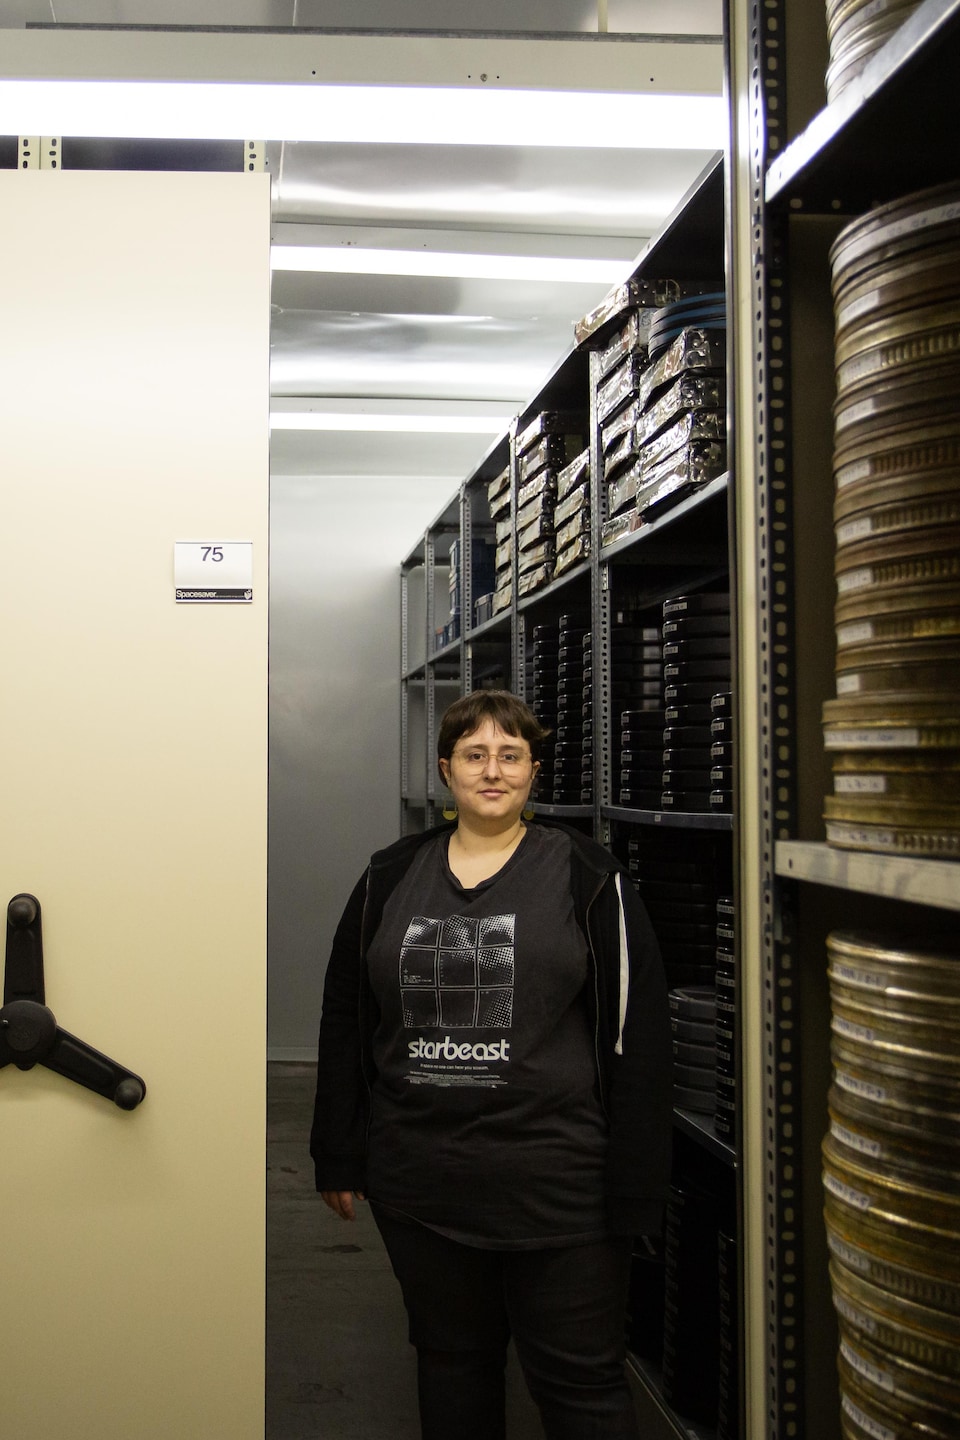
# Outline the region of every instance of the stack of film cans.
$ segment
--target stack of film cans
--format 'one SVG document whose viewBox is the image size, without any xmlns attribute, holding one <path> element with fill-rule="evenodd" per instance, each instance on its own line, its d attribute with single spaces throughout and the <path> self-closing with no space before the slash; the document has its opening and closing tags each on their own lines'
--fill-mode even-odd
<svg viewBox="0 0 960 1440">
<path fill-rule="evenodd" d="M 718 1331 L 718 1401 L 716 1431 L 717 1440 L 740 1440 L 739 1401 L 738 1246 L 733 1226 L 722 1226 L 718 1231 L 719 1326 Z"/>
<path fill-rule="evenodd" d="M 585 449 L 557 474 L 555 508 L 554 512 L 556 555 L 554 566 L 554 578 L 558 577 L 589 557 L 591 541 L 590 462 L 590 449 Z"/>
<path fill-rule="evenodd" d="M 606 493 L 606 512 L 609 517 L 621 517 L 617 532 L 627 530 L 633 513 L 638 485 L 638 441 L 636 431 L 640 378 L 647 360 L 647 330 L 651 312 L 635 308 L 629 312 L 608 344 L 597 353 L 596 382 L 597 413 L 600 426 L 601 481 Z"/>
<path fill-rule="evenodd" d="M 589 707 L 584 700 L 584 641 L 588 631 L 581 615 L 571 612 L 560 615 L 557 627 L 558 647 L 558 671 L 556 705 L 556 735 L 553 800 L 555 804 L 578 805 L 582 803 L 584 769 L 588 768 L 592 779 L 592 738 L 585 728 Z"/>
<path fill-rule="evenodd" d="M 665 717 L 663 701 L 662 658 L 660 627 L 649 623 L 650 616 L 634 616 L 628 611 L 616 616 L 609 630 L 611 673 L 611 706 L 620 716 L 619 744 L 614 747 L 614 770 L 612 791 L 619 796 L 619 804 L 633 808 L 659 810 L 660 778 L 662 767 L 662 739 Z"/>
<path fill-rule="evenodd" d="M 495 614 L 511 606 L 513 595 L 513 515 L 510 479 L 510 470 L 509 466 L 487 483 L 487 499 L 491 520 L 495 527 L 495 563 L 494 586 L 490 603 L 490 614 Z"/>
<path fill-rule="evenodd" d="M 726 466 L 725 299 L 722 291 L 677 300 L 645 314 L 645 325 L 635 315 L 607 349 L 599 353 L 596 404 L 600 427 L 601 477 L 607 516 L 601 527 L 601 544 L 609 544 L 641 527 L 723 472 Z"/>
<path fill-rule="evenodd" d="M 664 719 L 662 703 L 645 710 L 631 709 L 622 711 L 620 716 L 619 749 L 617 753 L 619 801 L 622 806 L 649 811 L 659 811 L 660 804 Z"/>
<path fill-rule="evenodd" d="M 827 24 L 829 48 L 829 58 L 826 76 L 826 92 L 828 101 L 834 101 L 860 72 L 875 53 L 885 44 L 918 4 L 920 0 L 827 0 Z"/>
<path fill-rule="evenodd" d="M 674 1102 L 677 1108 L 700 1114 L 714 1115 L 716 1102 L 716 1068 L 717 992 L 714 986 L 676 988 L 669 991 L 669 999 L 674 1055 Z"/>
<path fill-rule="evenodd" d="M 537 414 L 517 433 L 515 447 L 517 486 L 515 524 L 516 536 L 517 598 L 545 586 L 553 579 L 556 556 L 556 524 L 557 478 L 583 451 L 585 441 L 582 416 L 561 412 L 544 411 Z"/>
<path fill-rule="evenodd" d="M 627 869 L 645 905 L 661 950 L 668 987 L 671 991 L 688 987 L 715 987 L 717 947 L 716 922 L 718 900 L 723 890 L 729 889 L 729 837 L 687 831 L 677 832 L 675 848 L 664 834 L 635 829 L 627 843 Z M 716 1036 L 712 1033 L 684 1037 L 713 1048 Z M 687 1016 L 683 1018 L 699 1025 L 707 1021 Z"/>
<path fill-rule="evenodd" d="M 457 538 L 451 541 L 450 551 L 449 594 L 450 617 L 439 637 L 439 645 L 445 645 L 460 637 L 462 630 L 469 627 L 462 624 L 463 561 L 461 541 Z M 495 544 L 483 538 L 475 538 L 472 543 L 472 584 L 475 595 L 484 599 L 492 598 L 495 570 Z"/>
<path fill-rule="evenodd" d="M 660 807 L 663 741 L 665 715 L 662 693 L 662 643 L 659 625 L 642 625 L 637 630 L 638 640 L 630 642 L 623 633 L 616 642 L 622 660 L 625 646 L 631 647 L 628 653 L 635 657 L 632 663 L 641 667 L 649 688 L 636 704 L 620 710 L 619 742 L 614 751 L 614 790 L 622 806 L 656 812 Z M 613 669 L 617 667 L 617 650 L 612 650 Z"/>
<path fill-rule="evenodd" d="M 638 392 L 636 434 L 639 462 L 635 509 L 640 523 L 647 523 L 722 472 L 726 466 L 725 359 L 726 301 L 722 290 L 673 300 L 652 313 L 648 330 L 649 365 L 644 372 Z"/>
<path fill-rule="evenodd" d="M 727 726 L 715 733 L 714 720 L 723 715 L 732 720 L 730 603 L 728 591 L 710 591 L 675 597 L 663 603 L 662 635 L 663 639 L 664 722 L 660 807 L 664 812 L 729 813 L 732 809 L 732 739 Z"/>
<path fill-rule="evenodd" d="M 843 229 L 832 248 L 838 394 L 835 409 L 837 697 L 824 705 L 825 743 L 833 758 L 834 794 L 825 800 L 826 840 L 841 848 L 944 858 L 960 857 L 960 270 L 960 184 L 954 183 L 891 202 Z"/>
<path fill-rule="evenodd" d="M 911 940 L 837 932 L 827 940 L 832 1010 L 833 1083 L 829 1096 L 830 1128 L 823 1144 L 825 1212 L 832 1286 L 840 1333 L 839 1364 L 844 1434 L 852 1440 L 880 1436 L 956 1437 L 960 1432 L 960 1012 L 960 951 L 953 937 L 941 947 L 918 948 Z"/>
<path fill-rule="evenodd" d="M 673 300 L 653 311 L 647 327 L 647 340 L 649 359 L 654 360 L 672 344 L 683 332 L 691 327 L 697 327 L 704 330 L 726 331 L 726 294 L 722 290 Z"/>
<path fill-rule="evenodd" d="M 716 909 L 717 924 L 716 975 L 716 1104 L 714 1122 L 716 1134 L 731 1145 L 735 1142 L 737 1101 L 736 1058 L 737 979 L 735 903 L 731 895 L 718 898 Z"/>
<path fill-rule="evenodd" d="M 528 690 L 534 712 L 540 723 L 551 732 L 540 746 L 540 764 L 535 793 L 537 799 L 544 803 L 551 803 L 554 797 L 555 773 L 558 752 L 557 729 L 557 705 L 559 658 L 559 634 L 557 624 L 537 624 L 533 627 Z M 561 743 L 558 754 L 563 755 L 567 752 Z M 579 759 L 579 740 L 576 751 Z"/>
</svg>

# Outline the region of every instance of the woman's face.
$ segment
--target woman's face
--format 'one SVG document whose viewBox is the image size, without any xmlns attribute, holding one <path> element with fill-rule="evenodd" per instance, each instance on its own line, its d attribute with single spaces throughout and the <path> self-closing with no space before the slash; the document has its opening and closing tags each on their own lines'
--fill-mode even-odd
<svg viewBox="0 0 960 1440">
<path fill-rule="evenodd" d="M 475 732 L 459 737 L 449 761 L 441 759 L 439 765 L 456 804 L 461 820 L 482 824 L 483 828 L 497 830 L 507 828 L 519 821 L 540 763 L 532 761 L 529 743 L 521 738 L 505 734 L 497 728 L 492 719 L 487 718 Z"/>
</svg>

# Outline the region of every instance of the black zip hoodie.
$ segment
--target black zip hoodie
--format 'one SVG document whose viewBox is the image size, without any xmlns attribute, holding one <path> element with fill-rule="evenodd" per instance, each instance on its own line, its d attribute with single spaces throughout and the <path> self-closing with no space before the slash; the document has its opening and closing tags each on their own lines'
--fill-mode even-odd
<svg viewBox="0 0 960 1440">
<path fill-rule="evenodd" d="M 672 1121 L 672 1048 L 666 985 L 659 949 L 644 906 L 624 870 L 606 848 L 570 827 L 539 819 L 533 823 L 555 825 L 572 839 L 571 880 L 576 918 L 588 941 L 591 980 L 587 997 L 594 1037 L 599 1091 L 608 1123 L 609 1138 L 605 1181 L 608 1224 L 613 1234 L 656 1234 L 660 1229 L 670 1169 Z M 442 826 L 416 836 L 408 836 L 376 854 L 350 896 L 335 934 L 325 982 L 319 1046 L 318 1085 L 310 1146 L 318 1190 L 364 1190 L 370 1090 L 375 1076 L 371 1045 L 379 1014 L 368 980 L 366 955 L 387 899 L 422 845 L 453 827 Z"/>
</svg>

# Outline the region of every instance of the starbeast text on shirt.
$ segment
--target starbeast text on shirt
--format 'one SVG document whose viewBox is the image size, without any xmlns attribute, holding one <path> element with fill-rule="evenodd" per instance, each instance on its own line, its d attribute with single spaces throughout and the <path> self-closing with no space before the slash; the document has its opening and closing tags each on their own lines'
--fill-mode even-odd
<svg viewBox="0 0 960 1440">
<path fill-rule="evenodd" d="M 510 1042 L 505 1037 L 495 1041 L 468 1042 L 447 1035 L 442 1039 L 434 1040 L 423 1038 L 408 1042 L 407 1051 L 411 1062 L 429 1062 L 421 1065 L 412 1064 L 406 1075 L 407 1082 L 414 1085 L 498 1087 L 507 1083 L 502 1069 L 492 1068 L 499 1063 L 502 1067 L 510 1062 Z"/>
<path fill-rule="evenodd" d="M 474 1044 L 454 1041 L 449 1035 L 441 1041 L 420 1040 L 408 1042 L 408 1054 L 411 1059 L 425 1058 L 430 1059 L 493 1061 L 509 1059 L 509 1040 L 503 1039 L 494 1043 L 483 1042 Z"/>
</svg>

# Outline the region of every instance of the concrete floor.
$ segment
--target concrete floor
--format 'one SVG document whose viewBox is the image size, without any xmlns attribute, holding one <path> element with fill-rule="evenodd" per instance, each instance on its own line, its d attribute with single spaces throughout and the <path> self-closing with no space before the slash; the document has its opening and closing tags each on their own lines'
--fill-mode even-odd
<svg viewBox="0 0 960 1440">
<path fill-rule="evenodd" d="M 414 1353 L 407 1343 L 405 1312 L 379 1234 L 365 1206 L 355 1224 L 344 1224 L 325 1207 L 316 1192 L 308 1146 L 316 1067 L 304 1064 L 271 1064 L 268 1068 L 267 1201 L 267 1387 L 265 1440 L 419 1440 Z M 511 1440 L 543 1440 L 543 1430 L 513 1358 L 508 1371 L 508 1434 Z"/>
</svg>

